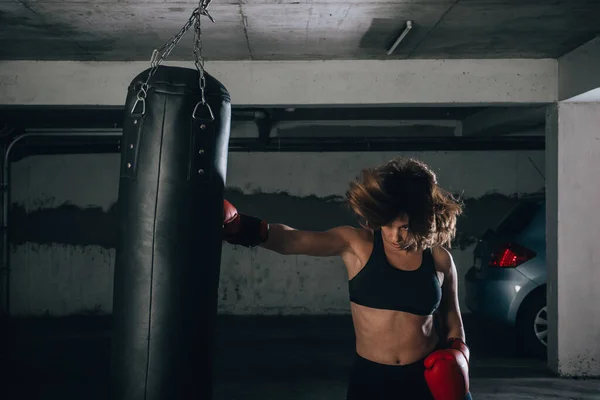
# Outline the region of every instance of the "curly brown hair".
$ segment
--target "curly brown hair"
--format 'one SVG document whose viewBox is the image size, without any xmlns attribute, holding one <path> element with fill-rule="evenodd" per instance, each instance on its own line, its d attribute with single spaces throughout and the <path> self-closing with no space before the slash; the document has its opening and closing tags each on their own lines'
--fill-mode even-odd
<svg viewBox="0 0 600 400">
<path fill-rule="evenodd" d="M 401 216 L 405 215 L 409 217 L 409 235 L 402 248 L 412 251 L 437 246 L 451 246 L 451 241 L 455 237 L 457 217 L 462 213 L 462 202 L 438 185 L 436 175 L 429 166 L 418 160 L 410 158 L 397 158 L 373 168 L 362 169 L 361 176 L 351 183 L 346 195 L 346 203 L 359 219 L 361 225 L 374 229 L 379 229 Z"/>
</svg>

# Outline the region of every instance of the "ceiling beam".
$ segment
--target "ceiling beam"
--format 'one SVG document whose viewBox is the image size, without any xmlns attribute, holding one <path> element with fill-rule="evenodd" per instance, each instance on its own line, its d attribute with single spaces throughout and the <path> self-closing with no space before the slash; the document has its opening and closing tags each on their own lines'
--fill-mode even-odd
<svg viewBox="0 0 600 400">
<path fill-rule="evenodd" d="M 393 60 L 385 61 L 367 60 L 287 61 L 283 62 L 261 61 L 220 61 L 206 62 L 205 69 L 224 84 L 231 94 L 233 104 L 240 106 L 266 107 L 281 106 L 368 106 L 437 105 L 468 106 L 551 103 L 557 100 L 557 75 L 556 60 L 542 59 L 490 59 L 486 60 Z M 149 68 L 149 62 L 4 61 L 0 61 L 0 105 L 84 105 L 111 106 L 124 104 L 128 85 L 136 75 Z M 192 62 L 168 62 L 172 65 L 193 68 Z"/>
<path fill-rule="evenodd" d="M 583 94 L 588 93 L 600 87 L 600 74 L 597 73 L 600 69 L 600 34 L 592 40 L 558 59 L 559 81 L 558 80 L 559 101 L 569 100 Z M 587 101 L 598 101 L 598 97 L 588 97 Z"/>
<path fill-rule="evenodd" d="M 537 107 L 494 107 L 486 109 L 464 119 L 462 125 L 462 136 L 482 135 L 480 136 L 488 135 L 509 134 L 513 132 L 525 129 L 538 127 L 545 123 L 546 106 L 539 106 Z"/>
</svg>

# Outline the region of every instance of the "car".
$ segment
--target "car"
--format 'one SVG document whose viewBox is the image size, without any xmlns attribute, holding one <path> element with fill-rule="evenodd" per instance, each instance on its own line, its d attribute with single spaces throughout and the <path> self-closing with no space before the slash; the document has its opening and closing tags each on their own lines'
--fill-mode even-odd
<svg viewBox="0 0 600 400">
<path fill-rule="evenodd" d="M 546 296 L 547 273 L 546 252 L 546 231 L 545 200 L 543 196 L 536 195 L 521 198 L 495 228 L 487 230 L 479 240 L 473 252 L 473 265 L 467 272 L 465 278 L 466 306 L 474 315 L 497 321 L 515 328 L 520 350 L 529 356 L 545 357 L 547 353 L 548 322 Z"/>
</svg>

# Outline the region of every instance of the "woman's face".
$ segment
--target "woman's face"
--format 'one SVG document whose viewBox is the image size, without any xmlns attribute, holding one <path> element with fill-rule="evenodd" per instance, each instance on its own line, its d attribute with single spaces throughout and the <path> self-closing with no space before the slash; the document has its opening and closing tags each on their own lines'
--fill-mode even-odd
<svg viewBox="0 0 600 400">
<path fill-rule="evenodd" d="M 401 249 L 404 241 L 407 240 L 409 232 L 409 219 L 407 215 L 401 215 L 386 225 L 381 227 L 382 235 L 384 241 L 394 248 Z"/>
</svg>

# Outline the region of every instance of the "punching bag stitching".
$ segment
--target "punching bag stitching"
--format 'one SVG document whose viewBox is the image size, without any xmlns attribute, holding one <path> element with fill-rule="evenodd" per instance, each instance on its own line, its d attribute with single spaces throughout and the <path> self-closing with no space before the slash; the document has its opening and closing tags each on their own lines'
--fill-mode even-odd
<svg viewBox="0 0 600 400">
<path fill-rule="evenodd" d="M 144 388 L 144 399 L 147 399 L 148 380 L 150 359 L 151 334 L 152 320 L 152 308 L 153 292 L 154 274 L 155 252 L 156 230 L 157 215 L 161 168 L 161 163 L 163 147 L 162 145 L 164 134 L 167 98 L 164 95 L 160 141 L 158 157 L 158 164 L 156 190 L 156 199 L 154 203 L 154 210 L 152 234 L 152 251 L 150 277 L 150 290 L 149 297 L 148 320 L 147 345 L 146 366 Z"/>
<path fill-rule="evenodd" d="M 194 122 L 193 118 L 190 118 L 190 129 L 189 144 L 188 165 L 187 180 L 189 181 L 192 177 L 194 165 L 193 161 L 195 153 L 195 131 Z"/>
</svg>

